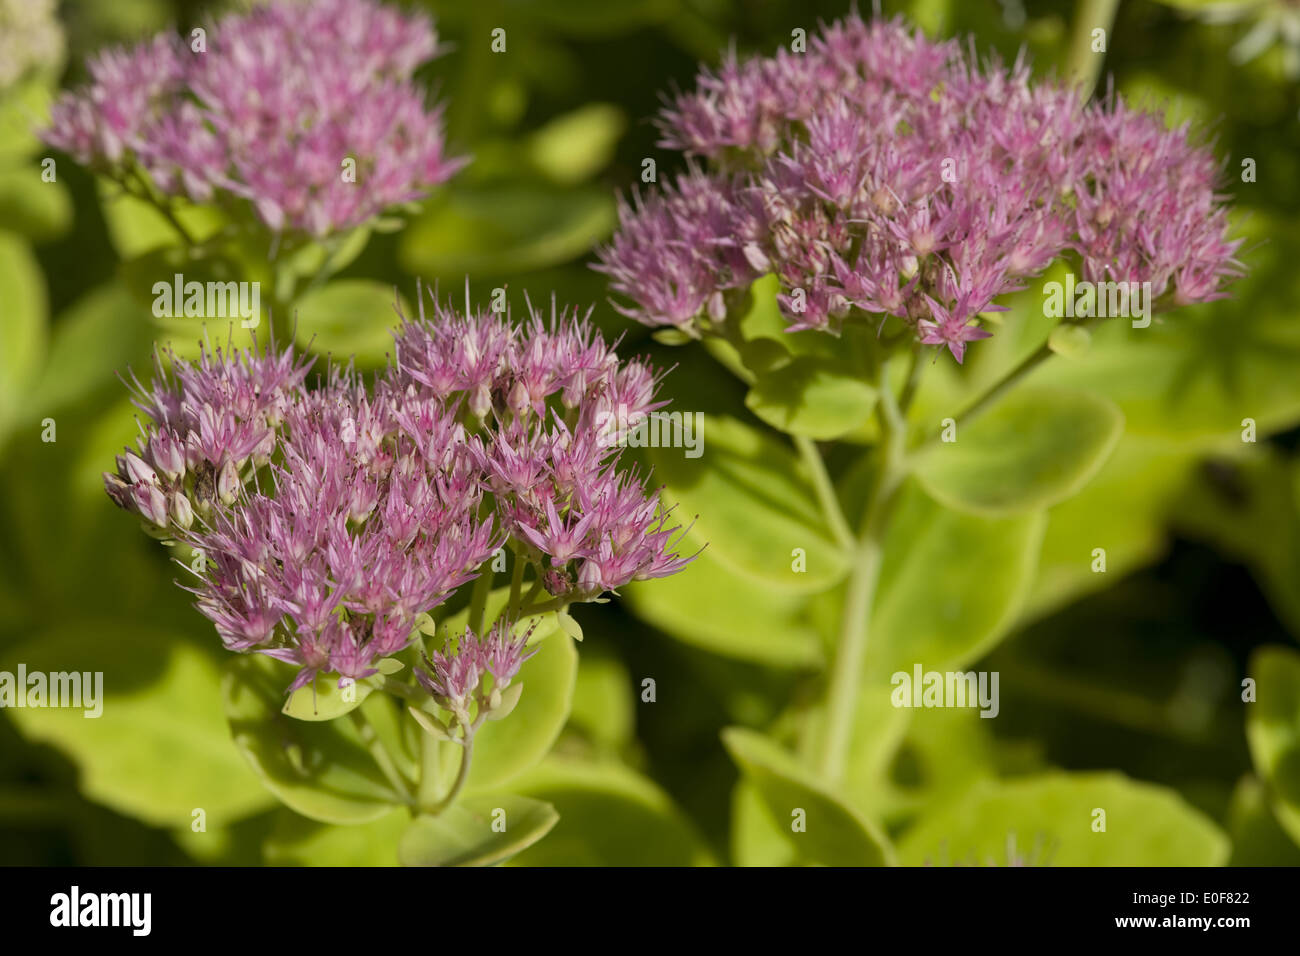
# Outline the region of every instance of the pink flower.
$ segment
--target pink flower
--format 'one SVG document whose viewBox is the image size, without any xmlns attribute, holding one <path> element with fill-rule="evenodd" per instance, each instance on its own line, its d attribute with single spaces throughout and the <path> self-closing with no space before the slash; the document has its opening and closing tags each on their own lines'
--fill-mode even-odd
<svg viewBox="0 0 1300 956">
<path fill-rule="evenodd" d="M 946 345 L 960 363 L 967 342 L 988 336 L 968 319 L 1070 251 L 1081 257 L 1086 278 L 1151 282 L 1153 298 L 1177 305 L 1221 297 L 1224 283 L 1241 273 L 1219 189 L 1219 168 L 1210 152 L 1183 129 L 1167 131 L 1157 118 L 1132 111 L 1116 96 L 1086 106 L 1070 87 L 1032 83 L 1027 64 L 980 63 L 958 41 L 935 42 L 895 20 L 863 20 L 854 13 L 811 37 L 808 52 L 741 61 L 729 52 L 718 71 L 702 70 L 695 89 L 676 96 L 660 114 L 661 145 L 703 160 L 662 189 L 620 206 L 620 228 L 599 257 L 624 314 L 650 325 L 671 325 L 697 335 L 699 326 L 724 319 L 725 292 L 745 288 L 762 274 L 775 273 L 782 287 L 777 300 L 791 331 L 814 329 L 835 332 L 870 313 L 899 317 L 923 344 Z M 979 289 L 980 304 L 961 291 Z"/>
</svg>

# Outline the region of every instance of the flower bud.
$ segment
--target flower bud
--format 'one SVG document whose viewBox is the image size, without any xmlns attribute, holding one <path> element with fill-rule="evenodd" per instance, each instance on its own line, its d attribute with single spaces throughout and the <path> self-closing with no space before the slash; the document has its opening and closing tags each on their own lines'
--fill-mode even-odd
<svg viewBox="0 0 1300 956">
<path fill-rule="evenodd" d="M 159 485 L 159 479 L 154 469 L 147 464 L 133 452 L 128 451 L 121 459 L 130 482 L 137 485 L 142 484 Z"/>
<path fill-rule="evenodd" d="M 179 528 L 187 530 L 192 526 L 194 516 L 192 507 L 188 498 L 179 491 L 173 491 L 170 497 L 169 508 L 172 519 Z"/>
<path fill-rule="evenodd" d="M 158 526 L 166 526 L 168 522 L 167 506 L 162 491 L 154 484 L 141 483 L 132 486 L 131 493 L 132 501 L 136 508 L 145 519 Z"/>
<path fill-rule="evenodd" d="M 241 485 L 238 466 L 232 461 L 227 461 L 220 470 L 216 484 L 217 496 L 223 504 L 229 506 L 236 500 Z"/>
<path fill-rule="evenodd" d="M 479 418 L 485 418 L 491 407 L 491 398 L 490 391 L 487 385 L 480 385 L 472 394 L 469 400 L 469 408 L 474 415 Z"/>
<path fill-rule="evenodd" d="M 116 473 L 103 472 L 103 477 L 107 493 L 114 503 L 126 510 L 133 510 L 131 491 L 131 486 Z"/>
</svg>

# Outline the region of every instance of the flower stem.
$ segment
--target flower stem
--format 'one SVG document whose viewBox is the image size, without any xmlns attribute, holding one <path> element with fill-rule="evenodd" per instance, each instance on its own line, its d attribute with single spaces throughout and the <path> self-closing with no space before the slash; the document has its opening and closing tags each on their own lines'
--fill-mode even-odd
<svg viewBox="0 0 1300 956">
<path fill-rule="evenodd" d="M 817 758 L 818 767 L 824 779 L 834 786 L 842 776 L 849 752 L 864 668 L 871 614 L 883 556 L 883 541 L 896 492 L 906 474 L 905 428 L 902 415 L 882 367 L 880 399 L 877 409 L 881 432 L 877 470 L 855 546 L 855 559 L 848 583 L 840 631 L 828 687 L 825 717 L 825 732 Z"/>
<path fill-rule="evenodd" d="M 469 620 L 470 629 L 476 637 L 482 637 L 482 630 L 487 600 L 492 588 L 494 573 L 491 568 L 490 562 L 485 562 L 484 566 L 480 568 L 479 576 L 475 580 L 472 592 Z"/>
<path fill-rule="evenodd" d="M 403 803 L 410 805 L 414 802 L 409 789 L 395 762 L 372 725 L 359 708 L 354 708 L 349 715 L 364 744 L 381 771 Z"/>
<path fill-rule="evenodd" d="M 473 735 L 471 734 L 463 743 L 462 755 L 456 778 L 451 788 L 443 798 L 424 812 L 434 815 L 439 814 L 451 806 L 462 790 L 468 778 L 472 761 L 473 749 Z"/>
<path fill-rule="evenodd" d="M 1105 42 L 1108 47 L 1112 40 L 1112 30 L 1119 0 L 1079 0 L 1076 10 L 1066 71 L 1067 76 L 1076 82 L 1081 93 L 1085 98 L 1091 95 L 1101 71 L 1104 60 L 1104 53 L 1093 51 L 1093 30 L 1100 29 L 1105 31 Z"/>
<path fill-rule="evenodd" d="M 958 425 L 968 422 L 975 418 L 1054 353 L 1048 343 L 1044 344 L 1027 356 L 973 402 L 954 417 L 954 423 Z M 935 432 L 914 450 L 919 451 L 932 445 L 939 440 L 940 432 Z"/>
<path fill-rule="evenodd" d="M 855 542 L 823 460 L 814 441 L 805 436 L 794 435 L 794 442 L 812 477 L 815 492 L 829 527 L 840 546 L 846 550 L 851 550 L 854 546 Z"/>
<path fill-rule="evenodd" d="M 522 554 L 516 553 L 514 557 L 514 566 L 512 576 L 509 606 L 509 623 L 513 624 L 517 619 L 520 607 L 522 591 L 523 576 L 525 568 L 525 562 Z"/>
<path fill-rule="evenodd" d="M 440 774 L 440 762 L 439 741 L 431 734 L 422 731 L 421 736 L 420 777 L 417 799 L 417 807 L 420 812 L 427 813 L 432 812 L 438 805 L 437 796 Z"/>
</svg>

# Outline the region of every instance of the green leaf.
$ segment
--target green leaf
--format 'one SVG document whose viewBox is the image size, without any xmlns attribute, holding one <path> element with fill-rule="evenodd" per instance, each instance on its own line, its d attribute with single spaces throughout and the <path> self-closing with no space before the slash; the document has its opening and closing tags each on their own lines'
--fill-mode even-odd
<svg viewBox="0 0 1300 956">
<path fill-rule="evenodd" d="M 44 241 L 62 234 L 72 222 L 73 212 L 71 197 L 61 181 L 46 182 L 41 179 L 41 169 L 35 165 L 0 169 L 0 223 L 32 240 Z"/>
<path fill-rule="evenodd" d="M 26 243 L 13 234 L 0 231 L 0 361 L 0 439 L 19 411 L 24 391 L 37 375 L 44 355 L 47 333 L 47 296 L 44 278 L 39 266 Z"/>
<path fill-rule="evenodd" d="M 1232 845 L 1232 855 L 1228 866 L 1283 866 L 1294 867 L 1300 865 L 1300 842 L 1294 841 L 1281 826 L 1271 805 L 1266 788 L 1254 775 L 1244 775 L 1234 790 L 1227 814 L 1227 819 Z"/>
<path fill-rule="evenodd" d="M 43 147 L 35 132 L 48 122 L 48 112 L 56 86 L 49 78 L 34 74 L 8 89 L 0 91 L 0 161 L 9 162 L 28 158 Z"/>
<path fill-rule="evenodd" d="M 859 428 L 869 417 L 875 405 L 877 391 L 844 364 L 833 360 L 811 356 L 799 356 L 788 364 L 759 376 L 746 398 L 746 406 L 765 422 L 782 431 L 819 440 L 835 439 Z"/>
<path fill-rule="evenodd" d="M 486 794 L 475 798 L 464 799 L 438 816 L 421 815 L 406 828 L 398 843 L 398 859 L 404 866 L 484 866 L 498 864 L 512 857 L 544 837 L 558 822 L 559 816 L 553 806 L 542 801 L 519 796 Z"/>
<path fill-rule="evenodd" d="M 281 712 L 295 719 L 307 721 L 329 721 L 347 714 L 361 705 L 374 689 L 370 684 L 364 681 L 345 685 L 341 679 L 331 675 L 318 677 L 312 684 L 300 688 L 287 698 Z"/>
<path fill-rule="evenodd" d="M 814 779 L 811 772 L 769 738 L 744 728 L 733 727 L 722 731 L 723 742 L 745 779 L 755 787 L 773 821 L 777 823 L 800 859 L 815 863 L 834 866 L 877 866 L 893 864 L 893 851 L 885 835 L 872 823 Z M 799 816 L 807 829 L 795 831 L 796 811 L 803 811 Z"/>
<path fill-rule="evenodd" d="M 620 108 L 611 104 L 598 102 L 588 104 L 553 119 L 531 136 L 526 147 L 528 157 L 543 175 L 560 185 L 575 185 L 592 177 L 611 163 L 618 140 L 626 127 L 626 117 Z"/>
<path fill-rule="evenodd" d="M 381 364 L 393 350 L 392 328 L 398 323 L 397 308 L 406 316 L 413 315 L 410 305 L 392 286 L 370 280 L 344 279 L 329 282 L 297 300 L 295 307 L 297 326 L 296 338 L 301 345 L 321 354 L 328 353 L 343 361 L 355 355 L 359 363 Z"/>
<path fill-rule="evenodd" d="M 1123 429 L 1123 415 L 1111 401 L 1085 392 L 1043 387 L 1017 389 L 968 425 L 958 426 L 955 442 L 936 442 L 917 458 L 916 474 L 933 498 L 949 506 L 978 514 L 997 515 L 1021 513 L 1051 506 L 1078 492 L 1097 473 L 1117 443 Z"/>
<path fill-rule="evenodd" d="M 236 745 L 270 792 L 298 813 L 325 823 L 348 824 L 370 822 L 386 814 L 400 800 L 379 770 L 350 718 L 320 723 L 296 720 L 281 713 L 286 689 L 292 677 L 291 669 L 260 656 L 236 656 L 227 666 L 222 690 L 226 714 Z M 385 694 L 368 698 L 362 706 L 367 718 L 397 720 L 396 709 Z"/>
<path fill-rule="evenodd" d="M 1050 510 L 1035 583 L 1028 602 L 1028 612 L 1037 617 L 1056 610 L 1087 594 L 1104 589 L 1118 578 L 1157 559 L 1167 547 L 1166 519 L 1180 490 L 1197 466 L 1198 455 L 1186 446 L 1148 437 L 1124 436 L 1105 465 L 1080 493 Z M 1094 549 L 1105 549 L 1106 573 L 1094 572 Z"/>
<path fill-rule="evenodd" d="M 56 318 L 48 357 L 30 398 L 30 404 L 44 416 L 106 387 L 121 388 L 116 374 L 126 374 L 128 366 L 147 360 L 153 341 L 139 305 L 120 282 L 115 281 L 97 287 L 72 304 Z"/>
<path fill-rule="evenodd" d="M 867 652 L 867 671 L 878 693 L 889 694 L 888 676 L 900 670 L 910 673 L 918 661 L 928 670 L 950 670 L 976 660 L 999 640 L 1015 620 L 1032 583 L 1045 521 L 1041 512 L 1006 518 L 988 518 L 942 508 L 909 482 L 900 493 L 897 510 L 886 535 Z"/>
<path fill-rule="evenodd" d="M 561 818 L 550 836 L 511 861 L 512 866 L 707 866 L 712 860 L 701 839 L 668 795 L 653 782 L 619 763 L 589 763 L 552 757 L 512 783 L 512 789 L 555 806 Z"/>
<path fill-rule="evenodd" d="M 799 862 L 795 850 L 785 836 L 781 824 L 774 820 L 756 787 L 742 776 L 732 791 L 730 845 L 731 855 L 735 865 L 745 867 L 779 867 L 792 866 Z"/>
<path fill-rule="evenodd" d="M 776 667 L 816 669 L 824 660 L 821 635 L 805 620 L 803 597 L 777 592 L 744 575 L 739 575 L 714 559 L 714 548 L 708 547 L 680 573 L 662 579 L 633 583 L 620 590 L 623 601 L 637 616 L 683 642 L 711 652 Z"/>
<path fill-rule="evenodd" d="M 399 259 L 405 271 L 428 276 L 507 275 L 550 267 L 578 257 L 611 232 L 616 219 L 613 197 L 604 188 L 586 187 L 565 190 L 522 183 L 477 187 L 458 187 L 435 198 L 400 238 Z"/>
<path fill-rule="evenodd" d="M 613 751 L 627 746 L 633 738 L 635 729 L 635 693 L 633 680 L 619 657 L 604 644 L 595 643 L 581 653 L 571 713 L 567 725 L 568 729 L 579 728 L 593 740 Z"/>
<path fill-rule="evenodd" d="M 124 261 L 135 259 L 163 246 L 177 245 L 183 241 L 174 228 L 157 208 L 146 201 L 124 193 L 118 185 L 101 179 L 98 184 L 104 216 L 110 239 L 120 258 Z M 225 223 L 225 218 L 215 206 L 181 205 L 175 211 L 176 217 L 198 242 L 213 236 Z"/>
<path fill-rule="evenodd" d="M 823 591 L 843 578 L 848 562 L 827 528 L 804 465 L 784 442 L 729 417 L 705 415 L 702 420 L 702 455 L 688 459 L 679 448 L 647 448 L 657 478 L 666 483 L 665 501 L 677 504 L 677 517 L 686 522 L 698 515 L 682 546 L 689 551 L 707 544 L 711 557 L 720 565 L 764 587 L 788 593 Z M 796 571 L 797 548 L 804 551 L 806 571 Z"/>
<path fill-rule="evenodd" d="M 405 808 L 392 810 L 375 820 L 351 826 L 327 825 L 282 808 L 276 815 L 273 829 L 262 845 L 265 863 L 272 866 L 316 866 L 361 867 L 398 866 L 397 846 L 400 838 L 412 820 Z"/>
<path fill-rule="evenodd" d="M 15 675 L 20 662 L 30 674 L 63 672 L 102 673 L 102 715 L 91 719 L 82 708 L 17 708 L 4 710 L 26 736 L 58 747 L 79 766 L 81 792 L 121 813 L 158 826 L 190 826 L 193 809 L 204 809 L 209 825 L 221 826 L 268 806 L 271 801 L 231 744 L 221 716 L 219 670 L 210 657 L 182 639 L 138 626 L 106 621 L 82 626 L 63 625 L 9 651 L 3 670 Z"/>
<path fill-rule="evenodd" d="M 1224 864 L 1231 848 L 1224 834 L 1206 817 L 1183 802 L 1176 792 L 1111 773 L 1054 774 L 999 783 L 987 781 L 975 786 L 907 831 L 899 844 L 900 857 L 906 865 L 962 863 L 1009 865 L 1018 859 L 1029 864 L 1060 866 L 1215 866 Z M 1094 831 L 1095 810 L 1105 810 L 1105 832 Z"/>
<path fill-rule="evenodd" d="M 1246 704 L 1246 734 L 1252 758 L 1257 771 L 1267 784 L 1277 818 L 1296 843 L 1300 846 L 1300 653 L 1285 647 L 1264 647 L 1255 652 L 1250 661 L 1249 676 L 1255 680 L 1256 701 Z"/>
</svg>

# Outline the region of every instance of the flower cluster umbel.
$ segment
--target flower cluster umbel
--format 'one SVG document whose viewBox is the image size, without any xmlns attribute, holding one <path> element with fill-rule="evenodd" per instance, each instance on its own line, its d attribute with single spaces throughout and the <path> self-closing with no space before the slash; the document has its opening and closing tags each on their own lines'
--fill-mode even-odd
<svg viewBox="0 0 1300 956">
<path fill-rule="evenodd" d="M 818 329 L 838 332 L 848 317 L 868 313 L 901 318 L 922 343 L 947 346 L 960 362 L 968 341 L 989 336 L 976 317 L 1060 256 L 1077 255 L 1088 280 L 1148 282 L 1159 307 L 1220 298 L 1222 281 L 1240 273 L 1218 188 L 1220 168 L 1209 150 L 1114 96 L 1090 105 L 1066 85 L 1032 84 L 1027 64 L 978 63 L 957 41 L 935 42 L 897 22 L 851 16 L 810 37 L 807 51 L 741 61 L 731 54 L 717 71 L 702 71 L 696 89 L 675 97 L 660 114 L 661 144 L 691 156 L 689 169 L 663 190 L 621 205 L 621 227 L 600 258 L 615 290 L 634 301 L 624 312 L 646 324 L 675 326 L 691 333 L 726 318 L 728 293 L 774 272 L 783 286 L 779 301 L 790 330 Z"/>
<path fill-rule="evenodd" d="M 534 309 L 520 325 L 497 313 L 455 311 L 441 304 L 426 318 L 422 296 L 419 318 L 405 319 L 395 334 L 395 359 L 368 383 L 350 367 L 333 366 L 314 383 L 307 382 L 310 363 L 285 350 L 204 350 L 195 363 L 168 352 L 155 356 L 155 381 L 148 389 L 134 380 L 138 406 L 147 416 L 138 445 L 118 458 L 118 472 L 104 475 L 108 493 L 118 505 L 141 516 L 152 534 L 186 543 L 202 555 L 197 605 L 232 651 L 258 651 L 299 667 L 293 690 L 326 672 L 357 681 L 375 674 L 377 661 L 407 648 L 428 613 L 487 570 L 486 562 L 506 546 L 532 577 L 517 576 L 504 628 L 460 641 L 461 652 L 431 657 L 429 692 L 462 703 L 486 672 L 504 689 L 520 664 L 522 649 L 508 628 L 534 613 L 596 598 L 635 580 L 666 576 L 683 567 L 667 511 L 602 433 L 610 409 L 621 405 L 645 414 L 656 407 L 657 374 L 640 360 L 622 361 L 587 320 L 552 306 L 548 320 Z"/>
<path fill-rule="evenodd" d="M 435 30 L 426 15 L 402 12 L 368 0 L 321 0 L 307 5 L 277 0 L 245 14 L 226 16 L 189 41 L 168 32 L 131 48 L 104 50 L 89 63 L 90 84 L 64 95 L 53 107 L 45 140 L 97 171 L 122 181 L 142 172 L 165 197 L 204 202 L 249 202 L 262 222 L 273 231 L 295 230 L 318 237 L 359 225 L 393 206 L 418 199 L 432 186 L 447 180 L 463 163 L 445 156 L 440 108 L 430 110 L 412 78 L 415 69 L 438 54 Z M 355 178 L 342 175 L 347 160 L 355 162 Z"/>
</svg>

